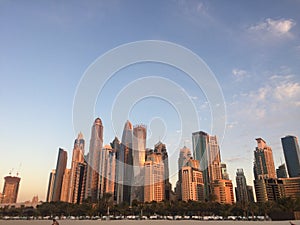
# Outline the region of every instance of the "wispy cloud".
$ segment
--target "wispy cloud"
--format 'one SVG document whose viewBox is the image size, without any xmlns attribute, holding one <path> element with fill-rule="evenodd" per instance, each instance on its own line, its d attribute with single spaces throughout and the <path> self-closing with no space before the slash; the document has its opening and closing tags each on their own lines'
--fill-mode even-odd
<svg viewBox="0 0 300 225">
<path fill-rule="evenodd" d="M 236 81 L 241 81 L 245 78 L 250 76 L 249 75 L 247 71 L 241 69 L 235 68 L 232 70 L 232 73 Z"/>
</svg>

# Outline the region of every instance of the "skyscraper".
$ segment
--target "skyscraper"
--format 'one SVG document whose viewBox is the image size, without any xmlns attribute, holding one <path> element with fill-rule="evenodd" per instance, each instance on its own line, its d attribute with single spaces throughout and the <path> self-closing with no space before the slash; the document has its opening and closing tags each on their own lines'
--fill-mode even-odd
<svg viewBox="0 0 300 225">
<path fill-rule="evenodd" d="M 56 168 L 56 170 L 53 187 L 52 197 L 51 201 L 60 201 L 61 194 L 62 188 L 63 179 L 66 168 L 67 160 L 67 152 L 61 148 L 59 148 L 58 158 Z"/>
<path fill-rule="evenodd" d="M 229 175 L 227 171 L 227 165 L 225 163 L 221 163 L 221 167 L 222 179 L 227 180 L 229 180 Z"/>
<path fill-rule="evenodd" d="M 71 169 L 70 188 L 69 193 L 69 202 L 72 203 L 77 203 L 78 201 L 78 190 L 75 190 L 79 188 L 79 186 L 83 185 L 79 182 L 82 182 L 78 176 L 82 175 L 81 173 L 81 169 L 84 163 L 85 163 L 84 156 L 85 141 L 82 134 L 81 131 L 78 135 L 77 139 L 75 139 L 74 144 L 73 152 L 72 156 Z M 76 191 L 77 195 L 73 193 L 75 193 Z"/>
<path fill-rule="evenodd" d="M 285 164 L 281 164 L 276 170 L 277 179 L 278 178 L 287 178 L 287 174 Z"/>
<path fill-rule="evenodd" d="M 194 158 L 200 162 L 200 170 L 203 171 L 204 188 L 205 194 L 205 199 L 209 199 L 210 195 L 213 194 L 213 190 L 211 186 L 215 180 L 219 180 L 222 179 L 220 151 L 216 136 L 211 136 L 206 133 L 202 131 L 197 132 L 192 133 L 193 151 Z"/>
<path fill-rule="evenodd" d="M 121 179 L 118 181 L 123 183 L 122 188 L 122 202 L 126 202 L 131 205 L 131 189 L 133 181 L 133 162 L 132 147 L 132 143 L 133 127 L 130 121 L 127 120 L 125 124 L 122 136 L 122 142 L 120 148 L 120 164 L 123 164 L 123 168 L 122 166 L 123 171 L 119 171 L 119 172 L 123 173 L 123 179 Z"/>
<path fill-rule="evenodd" d="M 282 138 L 281 139 L 282 145 L 286 163 L 287 164 L 287 168 L 289 175 L 289 177 L 299 177 L 300 175 L 300 151 L 297 137 L 293 136 L 287 136 Z"/>
<path fill-rule="evenodd" d="M 110 144 L 112 148 L 115 151 L 116 155 L 116 174 L 115 183 L 114 200 L 119 204 L 123 202 L 123 186 L 124 168 L 124 156 L 121 152 L 120 144 L 121 146 L 121 144 L 118 138 L 116 136 L 112 143 Z"/>
<path fill-rule="evenodd" d="M 192 157 L 190 149 L 185 146 L 181 149 L 180 150 L 178 161 L 178 170 L 180 171 L 182 167 L 186 165 L 191 157 Z"/>
<path fill-rule="evenodd" d="M 154 146 L 154 152 L 158 154 L 161 154 L 162 158 L 162 161 L 164 165 L 164 180 L 165 190 L 164 197 L 166 200 L 170 200 L 171 190 L 172 189 L 171 184 L 169 181 L 169 162 L 167 149 L 165 144 L 160 141 Z"/>
<path fill-rule="evenodd" d="M 145 163 L 144 188 L 144 202 L 148 202 L 155 201 L 159 202 L 164 200 L 165 199 L 165 195 L 164 168 L 164 164 L 162 159 L 162 155 L 159 153 L 151 152 L 153 153 L 147 155 L 147 158 Z"/>
<path fill-rule="evenodd" d="M 254 152 L 255 159 L 254 164 L 254 176 L 256 180 L 259 179 L 272 178 L 276 178 L 275 165 L 274 167 L 273 155 L 271 147 L 267 146 L 265 141 L 261 138 L 257 138 L 256 140 L 257 142 L 257 146 Z"/>
<path fill-rule="evenodd" d="M 245 177 L 243 169 L 237 169 L 236 176 L 236 183 L 237 187 L 235 189 L 236 197 L 236 201 L 242 203 L 240 204 L 247 205 L 251 200 L 251 196 L 249 196 L 248 185 L 247 187 L 246 177 Z"/>
<path fill-rule="evenodd" d="M 114 195 L 115 188 L 116 164 L 116 151 L 110 145 L 106 145 L 102 148 L 100 156 L 100 168 L 99 172 L 100 176 L 99 187 L 100 199 L 105 193 L 109 193 L 113 195 Z"/>
<path fill-rule="evenodd" d="M 70 182 L 71 176 L 71 169 L 66 169 L 63 177 L 62 187 L 61 192 L 60 201 L 67 202 L 69 201 Z"/>
<path fill-rule="evenodd" d="M 146 136 L 147 130 L 145 125 L 137 125 L 133 127 L 133 142 L 132 146 L 133 146 L 132 152 L 133 156 L 133 181 L 131 191 L 131 197 L 132 197 L 131 201 L 135 199 L 141 202 L 143 201 L 144 185 L 144 167 L 146 155 L 145 150 L 146 152 Z"/>
<path fill-rule="evenodd" d="M 254 183 L 255 191 L 257 202 L 264 202 L 270 200 L 278 199 L 282 194 L 282 188 L 280 184 L 276 178 L 275 168 L 273 159 L 273 155 L 271 147 L 267 146 L 266 142 L 261 138 L 256 138 L 257 146 L 254 152 L 254 167 L 253 165 L 254 177 L 255 178 Z"/>
<path fill-rule="evenodd" d="M 96 118 L 92 127 L 91 134 L 89 153 L 88 168 L 87 174 L 86 191 L 86 197 L 91 197 L 92 202 L 97 202 L 99 195 L 98 187 L 99 185 L 99 164 L 100 152 L 102 148 L 103 144 L 103 127 L 102 122 L 100 118 Z"/>
<path fill-rule="evenodd" d="M 180 187 L 181 193 L 181 198 L 183 201 L 187 201 L 191 200 L 196 201 L 204 201 L 204 190 L 203 177 L 202 173 L 199 169 L 199 161 L 194 159 L 190 158 L 184 166 L 182 166 L 179 172 L 181 174 L 180 177 L 179 183 L 181 184 L 181 189 Z"/>
<path fill-rule="evenodd" d="M 46 201 L 47 202 L 48 202 L 52 201 L 53 197 L 52 199 L 54 185 L 55 175 L 56 173 L 54 168 L 50 173 L 48 185 L 48 187 Z"/>
<path fill-rule="evenodd" d="M 12 176 L 7 176 L 3 178 L 5 179 L 3 191 L 2 195 L 3 195 L 2 203 L 5 204 L 12 204 L 17 202 L 17 198 L 19 189 L 20 177 Z"/>
</svg>

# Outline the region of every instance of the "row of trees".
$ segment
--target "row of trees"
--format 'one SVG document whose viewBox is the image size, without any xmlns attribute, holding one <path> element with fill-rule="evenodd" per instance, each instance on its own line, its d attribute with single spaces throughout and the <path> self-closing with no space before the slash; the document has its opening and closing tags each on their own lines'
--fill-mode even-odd
<svg viewBox="0 0 300 225">
<path fill-rule="evenodd" d="M 7 207 L 0 209 L 0 217 L 9 216 L 23 216 L 27 217 L 34 216 L 103 216 L 108 214 L 117 216 L 118 215 L 133 215 L 148 216 L 156 214 L 164 216 L 170 215 L 172 216 L 179 215 L 186 216 L 198 215 L 196 216 L 217 215 L 225 217 L 230 215 L 239 216 L 269 216 L 273 219 L 292 219 L 293 213 L 295 211 L 300 211 L 300 199 L 294 200 L 290 198 L 283 198 L 275 202 L 271 201 L 264 203 L 250 203 L 247 205 L 243 205 L 236 203 L 232 205 L 226 204 L 220 204 L 216 202 L 199 202 L 191 201 L 187 202 L 181 201 L 170 201 L 160 202 L 142 203 L 134 200 L 131 205 L 123 203 L 124 204 L 115 205 L 112 200 L 111 195 L 108 194 L 101 198 L 97 204 L 89 202 L 88 200 L 81 204 L 72 204 L 64 202 L 44 202 L 35 209 L 31 207 L 11 208 Z"/>
</svg>

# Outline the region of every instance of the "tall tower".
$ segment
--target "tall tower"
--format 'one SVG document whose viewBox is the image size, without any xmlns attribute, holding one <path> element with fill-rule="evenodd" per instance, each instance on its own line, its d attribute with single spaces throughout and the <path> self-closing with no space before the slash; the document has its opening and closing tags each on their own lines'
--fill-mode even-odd
<svg viewBox="0 0 300 225">
<path fill-rule="evenodd" d="M 67 152 L 61 148 L 59 148 L 58 158 L 56 168 L 55 178 L 54 180 L 52 197 L 51 201 L 60 201 L 61 194 L 62 188 L 63 179 L 66 168 L 67 160 Z"/>
<path fill-rule="evenodd" d="M 61 192 L 60 201 L 64 202 L 68 202 L 69 198 L 70 183 L 71 175 L 71 169 L 66 169 L 63 177 L 62 187 Z"/>
<path fill-rule="evenodd" d="M 130 121 L 128 119 L 125 124 L 122 136 L 122 142 L 120 148 L 120 163 L 123 163 L 123 180 L 121 181 L 123 184 L 122 188 L 123 188 L 122 192 L 123 200 L 121 201 L 131 204 L 131 189 L 133 181 L 133 164 L 132 145 L 133 127 Z"/>
<path fill-rule="evenodd" d="M 106 145 L 102 148 L 100 156 L 100 172 L 99 170 L 100 177 L 99 186 L 100 198 L 101 196 L 102 198 L 105 193 L 110 193 L 114 196 L 115 186 L 116 165 L 116 151 L 110 145 Z"/>
<path fill-rule="evenodd" d="M 50 173 L 48 187 L 47 193 L 46 202 L 48 202 L 52 201 L 52 197 L 54 185 L 55 176 L 56 172 L 54 168 Z"/>
<path fill-rule="evenodd" d="M 4 177 L 5 181 L 3 191 L 3 198 L 2 203 L 5 204 L 12 204 L 17 202 L 17 198 L 18 194 L 20 180 L 21 178 L 14 176 L 8 176 Z"/>
<path fill-rule="evenodd" d="M 236 183 L 237 187 L 235 188 L 236 196 L 236 201 L 239 202 L 244 205 L 247 205 L 250 199 L 250 196 L 248 196 L 248 192 L 246 180 L 243 169 L 237 169 L 236 176 Z"/>
<path fill-rule="evenodd" d="M 147 155 L 147 159 L 145 163 L 145 177 L 144 182 L 145 180 L 144 187 L 144 202 L 148 202 L 155 201 L 159 202 L 164 200 L 165 199 L 165 195 L 164 168 L 164 164 L 162 159 L 162 155 L 159 153 L 153 152 Z"/>
<path fill-rule="evenodd" d="M 281 138 L 282 145 L 286 163 L 287 164 L 287 168 L 289 175 L 289 177 L 300 177 L 300 151 L 297 137 L 293 136 L 288 136 Z"/>
<path fill-rule="evenodd" d="M 211 136 L 206 133 L 202 131 L 192 133 L 193 150 L 193 154 L 195 159 L 200 161 L 200 170 L 203 171 L 204 189 L 205 195 L 204 193 L 205 199 L 209 199 L 210 196 L 213 192 L 212 187 L 213 181 L 222 179 L 220 151 L 216 136 Z"/>
<path fill-rule="evenodd" d="M 120 146 L 121 146 L 121 144 L 118 138 L 116 136 L 112 143 L 110 144 L 113 150 L 114 149 L 116 157 L 116 167 L 115 171 L 116 171 L 115 183 L 114 200 L 119 204 L 123 202 L 123 187 L 124 169 L 124 154 L 122 154 Z"/>
<path fill-rule="evenodd" d="M 166 200 L 170 200 L 171 190 L 172 189 L 171 184 L 169 181 L 169 165 L 168 154 L 167 149 L 165 144 L 160 141 L 154 146 L 154 152 L 162 155 L 162 161 L 164 165 L 164 177 L 165 191 L 164 195 Z"/>
<path fill-rule="evenodd" d="M 81 182 L 85 182 L 80 178 L 80 176 L 84 176 L 84 172 L 82 168 L 86 167 L 85 166 L 84 153 L 85 149 L 85 141 L 82 134 L 81 131 L 78 135 L 77 139 L 75 139 L 74 144 L 72 159 L 71 168 L 70 189 L 69 192 L 69 202 L 72 203 L 79 203 L 81 198 L 85 196 L 80 197 L 82 196 L 79 195 L 78 197 L 78 193 L 81 193 L 81 190 L 77 190 L 81 187 L 86 186 Z"/>
<path fill-rule="evenodd" d="M 182 167 L 186 165 L 191 157 L 192 157 L 190 149 L 185 146 L 181 149 L 180 150 L 178 161 L 178 170 L 180 171 Z"/>
<path fill-rule="evenodd" d="M 254 173 L 254 179 L 255 177 L 254 183 L 256 198 L 257 202 L 264 202 L 270 200 L 279 198 L 281 195 L 279 184 L 276 178 L 275 166 L 274 165 L 273 156 L 271 147 L 267 146 L 266 142 L 261 138 L 256 138 L 257 146 L 254 152 L 254 165 L 253 169 Z"/>
<path fill-rule="evenodd" d="M 267 146 L 265 141 L 261 138 L 257 138 L 256 140 L 257 142 L 257 146 L 254 152 L 255 159 L 254 166 L 254 176 L 256 180 L 261 179 L 272 178 L 276 178 L 275 165 L 274 167 L 273 155 L 271 147 Z"/>
<path fill-rule="evenodd" d="M 132 197 L 131 201 L 135 199 L 141 202 L 143 201 L 144 185 L 144 167 L 146 155 L 146 138 L 147 130 L 145 125 L 137 125 L 133 127 L 133 141 L 132 145 L 133 163 L 133 175 L 134 177 L 133 182 L 133 186 L 131 190 L 131 197 Z"/>
<path fill-rule="evenodd" d="M 97 202 L 97 201 L 99 197 L 99 192 L 98 188 L 99 184 L 99 164 L 100 152 L 102 148 L 103 144 L 103 127 L 102 122 L 100 118 L 96 118 L 92 127 L 91 134 L 89 153 L 88 168 L 87 174 L 86 191 L 86 197 L 91 197 L 92 202 Z"/>
</svg>

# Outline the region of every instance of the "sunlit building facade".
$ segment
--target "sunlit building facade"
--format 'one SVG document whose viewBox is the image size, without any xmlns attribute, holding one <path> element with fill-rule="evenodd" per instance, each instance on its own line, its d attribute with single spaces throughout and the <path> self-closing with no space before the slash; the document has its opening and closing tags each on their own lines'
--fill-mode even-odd
<svg viewBox="0 0 300 225">
<path fill-rule="evenodd" d="M 230 180 L 214 180 L 212 187 L 213 188 L 213 192 L 216 201 L 222 204 L 233 204 L 234 202 L 234 198 L 232 181 Z"/>
<path fill-rule="evenodd" d="M 18 193 L 19 189 L 19 186 L 21 178 L 16 176 L 8 176 L 4 177 L 4 186 L 2 196 L 2 204 L 12 204 L 17 202 Z"/>
</svg>

